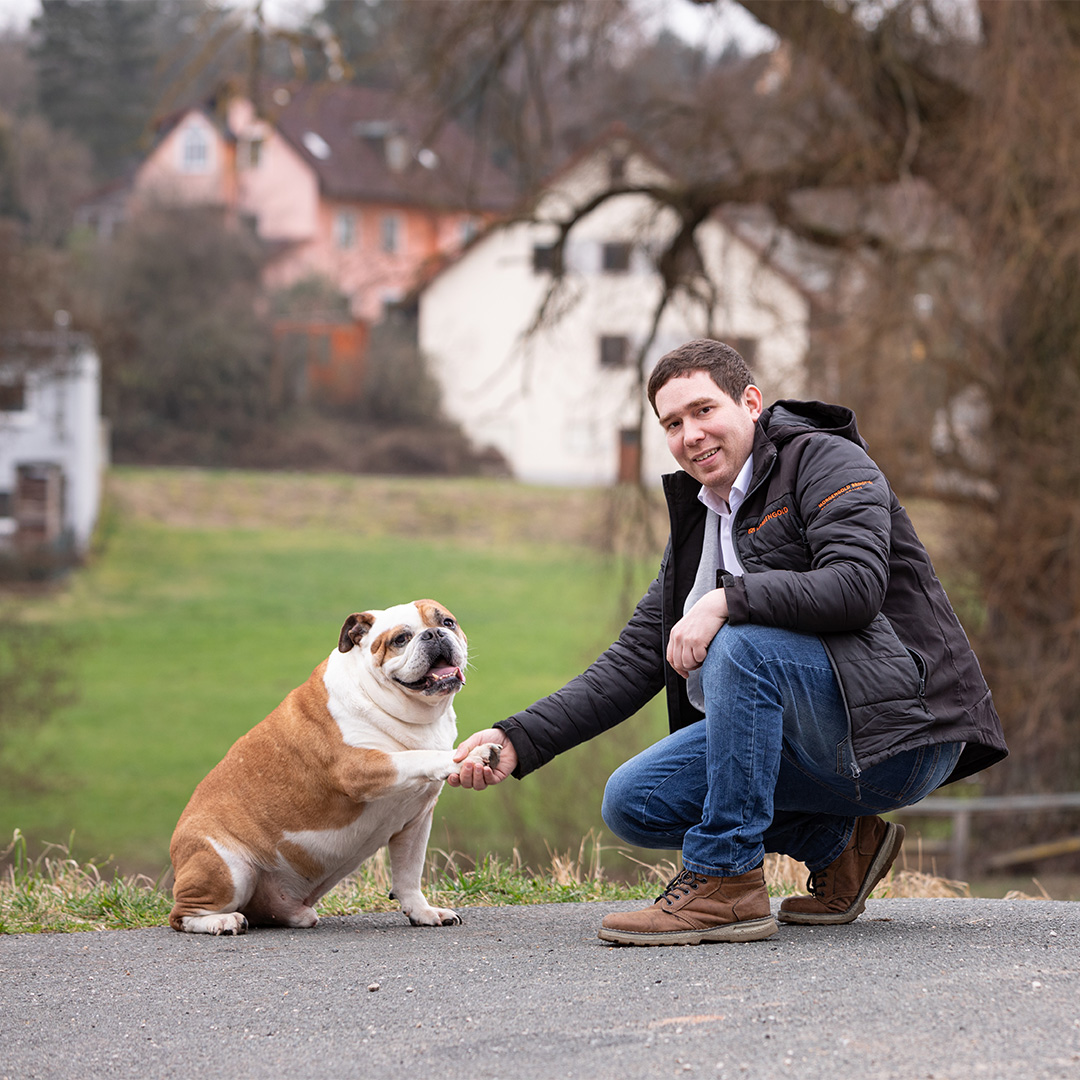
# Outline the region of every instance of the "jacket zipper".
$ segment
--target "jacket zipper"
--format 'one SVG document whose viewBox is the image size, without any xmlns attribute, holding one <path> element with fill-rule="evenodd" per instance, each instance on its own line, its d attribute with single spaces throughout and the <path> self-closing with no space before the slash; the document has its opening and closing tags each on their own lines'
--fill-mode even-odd
<svg viewBox="0 0 1080 1080">
<path fill-rule="evenodd" d="M 854 735 L 850 709 L 848 705 L 846 694 L 831 652 L 823 639 L 821 639 L 833 670 L 835 681 L 842 700 L 847 721 L 849 764 L 849 774 L 854 783 L 856 801 L 861 801 L 861 788 L 859 782 L 862 771 L 858 763 L 854 749 Z"/>
</svg>

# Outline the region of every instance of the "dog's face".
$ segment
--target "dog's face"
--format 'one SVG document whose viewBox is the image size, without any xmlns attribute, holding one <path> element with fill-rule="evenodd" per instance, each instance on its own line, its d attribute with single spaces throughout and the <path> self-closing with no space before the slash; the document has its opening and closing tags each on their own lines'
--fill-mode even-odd
<svg viewBox="0 0 1080 1080">
<path fill-rule="evenodd" d="M 465 681 L 463 670 L 467 662 L 467 640 L 455 618 L 444 606 L 433 600 L 424 599 L 382 610 L 351 614 L 346 620 L 340 634 L 338 648 L 343 654 L 358 649 L 364 668 L 377 682 L 406 694 L 431 699 L 451 696 L 461 689 Z"/>
</svg>

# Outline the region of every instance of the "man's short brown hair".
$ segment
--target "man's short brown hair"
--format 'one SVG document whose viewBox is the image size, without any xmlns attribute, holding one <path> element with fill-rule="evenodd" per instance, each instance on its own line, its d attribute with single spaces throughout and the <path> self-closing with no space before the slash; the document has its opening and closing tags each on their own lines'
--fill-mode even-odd
<svg viewBox="0 0 1080 1080">
<path fill-rule="evenodd" d="M 649 379 L 647 392 L 650 403 L 656 412 L 655 394 L 671 379 L 690 375 L 697 371 L 706 372 L 721 390 L 735 401 L 739 401 L 744 391 L 753 381 L 751 373 L 742 356 L 729 345 L 714 339 L 694 339 L 660 357 Z"/>
</svg>

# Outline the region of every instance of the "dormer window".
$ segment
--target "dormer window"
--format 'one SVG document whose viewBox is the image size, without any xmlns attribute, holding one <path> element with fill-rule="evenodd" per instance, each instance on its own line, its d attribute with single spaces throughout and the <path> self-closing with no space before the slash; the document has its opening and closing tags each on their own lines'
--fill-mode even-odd
<svg viewBox="0 0 1080 1080">
<path fill-rule="evenodd" d="M 302 144 L 312 156 L 320 160 L 325 160 L 329 158 L 332 152 L 330 146 L 322 136 L 313 131 L 305 131 L 301 137 Z"/>
<path fill-rule="evenodd" d="M 406 169 L 410 161 L 410 151 L 408 142 L 404 135 L 396 132 L 387 136 L 384 146 L 387 165 L 392 172 L 399 173 Z"/>
<path fill-rule="evenodd" d="M 211 163 L 210 159 L 211 153 L 210 137 L 202 123 L 192 122 L 183 131 L 181 137 L 181 170 L 186 173 L 205 173 L 209 171 Z"/>
</svg>

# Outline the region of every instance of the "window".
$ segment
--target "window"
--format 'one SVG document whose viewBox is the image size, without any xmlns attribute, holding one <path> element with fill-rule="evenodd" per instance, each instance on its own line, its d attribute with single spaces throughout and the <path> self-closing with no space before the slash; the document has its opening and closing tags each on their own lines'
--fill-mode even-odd
<svg viewBox="0 0 1080 1080">
<path fill-rule="evenodd" d="M 469 217 L 460 223 L 460 234 L 461 242 L 464 246 L 468 244 L 478 235 L 479 229 L 479 224 L 475 218 Z"/>
<path fill-rule="evenodd" d="M 624 335 L 605 335 L 600 337 L 600 367 L 605 368 L 620 368 L 626 366 L 629 358 L 629 339 Z"/>
<path fill-rule="evenodd" d="M 732 347 L 740 354 L 748 366 L 752 367 L 755 363 L 758 344 L 757 338 L 737 336 L 731 342 Z"/>
<path fill-rule="evenodd" d="M 181 139 L 181 171 L 189 173 L 204 173 L 210 170 L 210 142 L 208 134 L 201 124 L 193 122 L 184 129 Z"/>
<path fill-rule="evenodd" d="M 334 242 L 336 247 L 340 249 L 352 249 L 356 244 L 356 213 L 351 210 L 338 210 L 334 218 Z"/>
<path fill-rule="evenodd" d="M 534 244 L 533 248 L 532 263 L 534 273 L 554 273 L 556 269 L 556 247 L 552 244 Z"/>
<path fill-rule="evenodd" d="M 602 245 L 602 270 L 607 273 L 618 273 L 627 272 L 630 268 L 631 244 L 622 242 L 610 242 Z"/>
<path fill-rule="evenodd" d="M 636 483 L 640 480 L 641 466 L 641 434 L 638 428 L 621 428 L 618 434 L 618 483 Z"/>
<path fill-rule="evenodd" d="M 308 343 L 309 351 L 309 361 L 315 368 L 329 368 L 332 362 L 331 341 L 329 333 L 312 333 L 309 337 Z"/>
<path fill-rule="evenodd" d="M 392 254 L 398 253 L 402 245 L 402 223 L 399 215 L 393 214 L 385 214 L 381 220 L 381 247 L 384 252 Z"/>
<path fill-rule="evenodd" d="M 243 140 L 239 143 L 238 150 L 239 164 L 240 168 L 251 170 L 258 168 L 262 157 L 263 141 L 262 136 L 255 136 Z"/>
<path fill-rule="evenodd" d="M 12 381 L 0 381 L 0 412 L 22 412 L 26 410 L 26 386 L 25 379 L 20 378 Z"/>
</svg>

